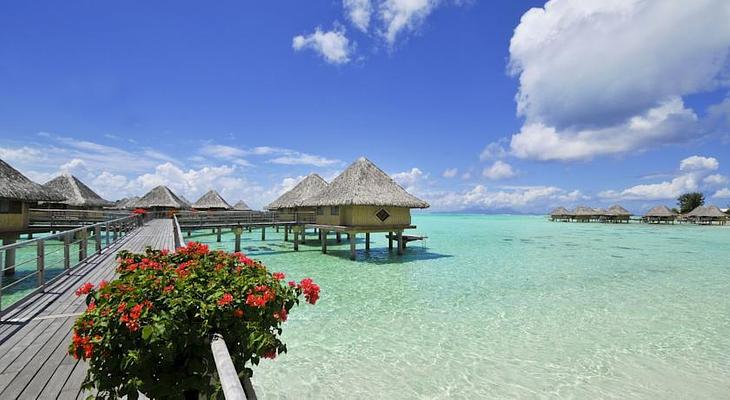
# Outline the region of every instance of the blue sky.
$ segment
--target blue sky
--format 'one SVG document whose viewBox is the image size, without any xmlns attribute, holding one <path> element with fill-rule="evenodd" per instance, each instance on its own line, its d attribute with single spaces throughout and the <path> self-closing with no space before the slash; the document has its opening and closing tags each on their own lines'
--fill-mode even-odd
<svg viewBox="0 0 730 400">
<path fill-rule="evenodd" d="M 660 203 L 672 205 L 678 193 L 690 190 L 703 190 L 711 203 L 730 204 L 730 66 L 730 6 L 723 0 L 686 3 L 651 0 L 582 1 L 574 0 L 488 2 L 433 0 L 330 0 L 326 1 L 245 2 L 224 1 L 207 4 L 196 2 L 17 2 L 5 5 L 0 17 L 0 157 L 42 183 L 62 171 L 72 172 L 108 199 L 141 194 L 157 184 L 166 184 L 193 201 L 211 187 L 220 190 L 231 203 L 241 198 L 259 208 L 312 171 L 330 179 L 360 155 L 366 155 L 413 192 L 431 202 L 434 210 L 460 210 L 542 212 L 557 205 L 608 205 L 619 202 L 637 212 Z"/>
</svg>

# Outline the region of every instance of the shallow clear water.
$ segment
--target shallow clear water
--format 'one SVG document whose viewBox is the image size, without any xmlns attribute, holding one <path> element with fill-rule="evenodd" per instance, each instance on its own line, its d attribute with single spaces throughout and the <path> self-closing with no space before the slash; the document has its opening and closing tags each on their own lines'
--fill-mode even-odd
<svg viewBox="0 0 730 400">
<path fill-rule="evenodd" d="M 260 233 L 245 233 L 244 251 L 265 262 L 271 271 L 283 271 L 291 278 L 311 277 L 322 286 L 322 298 L 316 306 L 303 305 L 292 311 L 284 336 L 290 352 L 256 368 L 253 380 L 261 399 L 339 398 L 358 399 L 514 398 L 527 399 L 730 399 L 730 227 L 665 226 L 552 223 L 543 217 L 421 214 L 414 217 L 419 232 L 429 236 L 426 249 L 414 242 L 403 258 L 389 254 L 384 234 L 374 234 L 372 249 L 368 255 L 358 243 L 358 262 L 349 261 L 349 245 L 335 246 L 331 238 L 328 255 L 322 255 L 314 240 L 295 254 L 280 235 L 267 230 L 267 242 L 260 242 Z M 208 231 L 189 239 L 215 242 Z M 220 246 L 232 250 L 232 235 L 226 235 Z"/>
</svg>

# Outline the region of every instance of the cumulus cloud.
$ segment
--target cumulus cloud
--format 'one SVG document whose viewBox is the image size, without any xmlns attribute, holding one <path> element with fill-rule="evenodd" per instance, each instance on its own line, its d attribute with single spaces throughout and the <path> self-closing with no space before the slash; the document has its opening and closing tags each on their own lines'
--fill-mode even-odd
<svg viewBox="0 0 730 400">
<path fill-rule="evenodd" d="M 449 168 L 445 170 L 444 170 L 442 174 L 443 177 L 446 178 L 451 178 L 455 177 L 458 173 L 458 169 L 456 168 Z"/>
<path fill-rule="evenodd" d="M 500 140 L 500 141 L 489 143 L 481 152 L 479 157 L 481 161 L 486 161 L 505 157 L 508 154 L 506 149 L 503 147 L 504 140 Z"/>
<path fill-rule="evenodd" d="M 378 12 L 382 25 L 382 30 L 380 33 L 389 45 L 393 45 L 400 34 L 405 31 L 415 31 L 439 4 L 440 0 L 385 0 L 380 3 Z"/>
<path fill-rule="evenodd" d="M 516 174 L 511 165 L 499 160 L 490 166 L 484 169 L 482 175 L 487 178 L 493 180 L 497 180 L 510 178 L 515 176 Z"/>
<path fill-rule="evenodd" d="M 18 148 L 12 148 L 0 147 L 0 158 L 8 162 L 29 162 L 36 161 L 43 158 L 45 153 L 39 149 L 34 148 L 26 146 Z"/>
<path fill-rule="evenodd" d="M 599 193 L 599 197 L 606 199 L 621 200 L 649 200 L 672 199 L 676 198 L 682 194 L 687 192 L 700 190 L 711 172 L 719 168 L 719 162 L 713 157 L 692 156 L 682 160 L 680 163 L 679 174 L 670 180 L 657 183 L 637 185 L 619 191 L 615 190 L 608 190 Z"/>
<path fill-rule="evenodd" d="M 371 16 L 373 9 L 372 4 L 370 0 L 343 0 L 343 6 L 350 22 L 358 29 L 363 32 L 367 32 L 369 27 Z"/>
<path fill-rule="evenodd" d="M 284 156 L 274 158 L 268 161 L 275 164 L 292 165 L 310 165 L 320 167 L 330 166 L 337 164 L 341 164 L 341 160 L 330 159 L 323 157 L 304 153 L 294 152 L 290 152 L 289 154 Z"/>
<path fill-rule="evenodd" d="M 428 175 L 418 168 L 414 167 L 411 170 L 392 174 L 392 178 L 409 192 L 413 192 L 418 191 L 417 185 L 424 180 L 428 179 Z"/>
<path fill-rule="evenodd" d="M 715 192 L 713 195 L 714 198 L 730 198 L 730 188 L 724 188 Z"/>
<path fill-rule="evenodd" d="M 730 84 L 727 78 L 730 47 L 730 5 L 724 0 L 673 2 L 658 0 L 587 1 L 583 0 L 551 0 L 542 8 L 533 8 L 524 14 L 510 42 L 510 72 L 519 78 L 520 87 L 516 97 L 518 115 L 526 118 L 523 127 L 511 140 L 512 152 L 519 157 L 546 160 L 574 160 L 645 149 L 653 145 L 689 141 L 702 134 L 695 111 L 684 105 L 683 96 L 711 90 L 726 89 Z"/>
<path fill-rule="evenodd" d="M 706 185 L 711 186 L 719 186 L 724 184 L 728 182 L 728 178 L 720 174 L 714 174 L 706 177 L 703 181 Z"/>
<path fill-rule="evenodd" d="M 337 27 L 330 31 L 324 31 L 317 27 L 314 33 L 295 36 L 292 42 L 292 46 L 295 51 L 299 51 L 307 49 L 313 50 L 321 56 L 327 63 L 334 64 L 345 64 L 351 61 L 351 56 L 354 50 L 355 46 L 346 36 L 343 28 Z"/>
<path fill-rule="evenodd" d="M 582 197 L 581 192 L 567 192 L 563 189 L 552 186 L 531 186 L 507 187 L 491 190 L 483 185 L 477 185 L 465 192 L 446 192 L 432 195 L 428 198 L 435 209 L 458 210 L 472 209 L 491 210 L 501 210 L 505 209 L 525 211 L 544 211 L 547 206 L 560 202 L 564 202 L 571 198 Z"/>
</svg>

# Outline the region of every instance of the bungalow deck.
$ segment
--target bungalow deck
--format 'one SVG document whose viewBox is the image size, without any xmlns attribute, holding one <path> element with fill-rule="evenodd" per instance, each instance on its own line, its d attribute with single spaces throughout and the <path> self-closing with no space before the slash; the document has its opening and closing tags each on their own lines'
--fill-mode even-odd
<svg viewBox="0 0 730 400">
<path fill-rule="evenodd" d="M 67 275 L 48 285 L 45 292 L 37 294 L 22 305 L 8 312 L 0 322 L 0 399 L 74 399 L 86 397 L 79 389 L 86 372 L 86 365 L 72 358 L 67 352 L 72 333 L 72 326 L 75 319 L 85 308 L 84 299 L 75 297 L 74 290 L 86 281 L 97 284 L 102 280 L 112 280 L 115 274 L 116 255 L 119 250 L 142 251 L 148 246 L 160 249 L 174 249 L 173 220 L 156 219 L 148 222 L 141 228 L 135 230 L 117 244 L 111 246 L 98 255 L 71 270 Z"/>
</svg>

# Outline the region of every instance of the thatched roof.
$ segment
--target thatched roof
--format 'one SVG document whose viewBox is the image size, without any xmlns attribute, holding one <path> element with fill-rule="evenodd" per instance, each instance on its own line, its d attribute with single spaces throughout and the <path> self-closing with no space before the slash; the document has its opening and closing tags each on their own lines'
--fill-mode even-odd
<svg viewBox="0 0 730 400">
<path fill-rule="evenodd" d="M 186 209 L 190 207 L 185 201 L 175 194 L 167 187 L 162 185 L 154 188 L 137 201 L 134 205 L 134 207 L 141 208 L 150 208 L 154 207 L 167 208 Z"/>
<path fill-rule="evenodd" d="M 617 204 L 610 206 L 607 210 L 608 214 L 612 216 L 629 216 L 629 217 L 633 214 L 629 211 L 623 207 Z"/>
<path fill-rule="evenodd" d="M 113 206 L 109 208 L 123 210 L 128 209 L 132 209 L 135 207 L 135 203 L 141 198 L 137 196 L 132 196 L 115 201 Z"/>
<path fill-rule="evenodd" d="M 41 201 L 59 201 L 64 199 L 63 195 L 52 189 L 46 188 L 41 185 L 30 180 L 18 171 L 2 160 L 0 160 L 0 198 L 30 202 Z"/>
<path fill-rule="evenodd" d="M 281 195 L 281 196 L 265 207 L 268 210 L 272 210 L 294 208 L 303 206 L 304 201 L 318 194 L 328 186 L 327 182 L 317 174 L 314 173 L 309 175 L 296 185 L 295 187 Z"/>
<path fill-rule="evenodd" d="M 720 210 L 717 206 L 712 205 L 708 206 L 699 206 L 694 209 L 685 215 L 688 217 L 715 218 L 723 218 L 728 216 Z"/>
<path fill-rule="evenodd" d="M 233 209 L 239 211 L 248 211 L 252 209 L 242 200 L 239 200 L 233 207 Z"/>
<path fill-rule="evenodd" d="M 61 201 L 53 201 L 52 203 L 64 204 L 68 206 L 79 207 L 100 207 L 113 206 L 113 202 L 106 200 L 101 197 L 76 177 L 72 175 L 64 173 L 44 184 L 43 186 L 50 189 L 55 190 L 63 195 L 65 199 Z"/>
<path fill-rule="evenodd" d="M 564 207 L 558 207 L 551 211 L 550 214 L 552 216 L 566 216 L 573 215 Z"/>
<path fill-rule="evenodd" d="M 574 215 L 579 216 L 593 216 L 598 215 L 598 211 L 590 207 L 584 206 L 577 206 L 573 212 Z"/>
<path fill-rule="evenodd" d="M 233 207 L 228 203 L 226 202 L 218 192 L 214 190 L 210 190 L 202 196 L 194 203 L 192 204 L 192 208 L 201 210 L 208 209 L 230 209 Z"/>
<path fill-rule="evenodd" d="M 429 208 L 428 203 L 410 194 L 379 168 L 368 159 L 361 157 L 352 164 L 336 178 L 320 193 L 304 202 L 305 206 L 338 206 L 349 205 L 386 206 L 416 208 Z"/>
<path fill-rule="evenodd" d="M 648 211 L 645 215 L 645 217 L 676 217 L 676 213 L 675 213 L 665 205 L 660 205 L 654 207 Z"/>
</svg>

